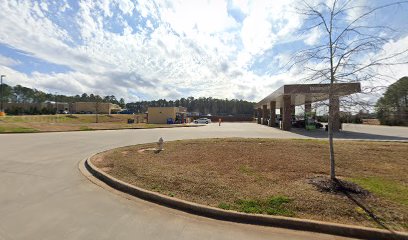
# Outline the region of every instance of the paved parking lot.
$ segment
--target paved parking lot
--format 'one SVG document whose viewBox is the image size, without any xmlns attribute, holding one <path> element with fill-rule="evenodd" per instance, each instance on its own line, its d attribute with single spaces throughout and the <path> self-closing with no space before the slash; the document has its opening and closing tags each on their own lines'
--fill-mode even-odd
<svg viewBox="0 0 408 240">
<path fill-rule="evenodd" d="M 327 138 L 327 132 L 321 129 L 312 130 L 308 131 L 304 129 L 292 128 L 291 132 L 283 131 L 279 129 L 253 123 L 222 123 L 222 127 L 218 127 L 218 123 L 208 124 L 208 127 L 200 130 L 205 131 L 210 128 L 217 132 L 217 134 L 222 135 L 229 136 L 229 134 L 236 134 L 240 133 L 244 134 L 248 137 L 286 138 L 320 138 L 324 139 Z M 335 134 L 335 137 L 339 139 L 344 139 L 379 140 L 385 140 L 408 141 L 408 127 L 397 127 L 355 124 L 343 124 L 343 130 L 340 132 Z"/>
<path fill-rule="evenodd" d="M 167 141 L 178 139 L 208 138 L 213 137 L 308 138 L 314 137 L 301 132 L 286 132 L 252 123 L 223 123 L 221 127 L 216 124 L 195 128 L 153 129 L 54 133 L 16 134 L 0 134 L 0 239 L 342 239 L 342 238 L 328 235 L 268 227 L 263 227 L 231 223 L 199 217 L 156 205 L 139 199 L 129 200 L 99 187 L 87 180 L 78 170 L 78 162 L 96 152 L 120 146 L 157 141 L 160 136 Z M 384 136 L 383 139 L 395 138 L 408 140 L 406 128 L 391 130 L 387 128 L 363 128 L 366 134 Z M 360 127 L 347 126 L 351 133 Z"/>
</svg>

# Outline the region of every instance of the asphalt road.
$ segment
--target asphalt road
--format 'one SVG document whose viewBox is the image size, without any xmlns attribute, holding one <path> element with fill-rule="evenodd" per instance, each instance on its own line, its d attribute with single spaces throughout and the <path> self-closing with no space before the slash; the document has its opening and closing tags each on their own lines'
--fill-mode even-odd
<svg viewBox="0 0 408 240">
<path fill-rule="evenodd" d="M 225 222 L 196 216 L 150 203 L 139 199 L 129 200 L 117 194 L 107 191 L 92 183 L 79 172 L 77 163 L 94 153 L 116 147 L 133 144 L 157 141 L 160 136 L 166 140 L 216 137 L 261 137 L 284 138 L 300 138 L 311 137 L 304 134 L 297 134 L 248 123 L 238 124 L 223 124 L 220 128 L 216 123 L 206 127 L 192 128 L 155 129 L 54 133 L 18 134 L 0 134 L 0 239 L 235 239 L 343 239 L 343 238 L 322 234 Z M 401 137 L 408 137 L 408 134 Z"/>
</svg>

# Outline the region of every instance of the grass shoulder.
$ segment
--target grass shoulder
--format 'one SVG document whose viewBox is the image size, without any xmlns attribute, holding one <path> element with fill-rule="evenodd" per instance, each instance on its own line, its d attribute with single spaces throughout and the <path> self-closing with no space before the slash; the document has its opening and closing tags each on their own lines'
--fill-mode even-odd
<svg viewBox="0 0 408 240">
<path fill-rule="evenodd" d="M 59 115 L 35 115 L 13 116 L 6 116 L 0 117 L 0 133 L 23 133 L 46 132 L 82 131 L 105 130 L 134 129 L 168 128 L 171 127 L 181 127 L 194 126 L 196 125 L 178 124 L 154 124 L 140 123 L 128 124 L 127 121 L 130 118 L 135 119 L 136 115 L 116 114 L 109 115 L 103 114 L 98 115 L 98 122 L 96 123 L 96 114 L 72 114 L 67 115 L 61 114 Z M 143 118 L 143 114 L 138 117 L 141 121 Z"/>
</svg>

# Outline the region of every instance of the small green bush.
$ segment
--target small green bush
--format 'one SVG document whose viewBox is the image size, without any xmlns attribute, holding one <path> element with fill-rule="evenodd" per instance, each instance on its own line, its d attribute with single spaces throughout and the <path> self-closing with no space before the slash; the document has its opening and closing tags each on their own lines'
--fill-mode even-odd
<svg viewBox="0 0 408 240">
<path fill-rule="evenodd" d="M 229 210 L 234 210 L 247 213 L 258 214 L 280 215 L 283 216 L 294 216 L 294 212 L 287 207 L 287 204 L 293 200 L 285 196 L 273 196 L 269 198 L 262 200 L 256 199 L 258 200 L 250 199 L 240 199 L 236 200 L 233 204 L 223 203 L 225 202 L 219 204 L 218 207 L 222 209 Z"/>
</svg>

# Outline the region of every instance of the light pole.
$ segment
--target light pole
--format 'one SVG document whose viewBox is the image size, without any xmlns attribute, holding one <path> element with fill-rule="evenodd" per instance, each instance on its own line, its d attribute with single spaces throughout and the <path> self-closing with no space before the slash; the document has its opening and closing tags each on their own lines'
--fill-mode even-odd
<svg viewBox="0 0 408 240">
<path fill-rule="evenodd" d="M 59 122 L 58 121 L 58 109 L 57 94 L 59 93 L 55 92 L 55 123 Z"/>
<path fill-rule="evenodd" d="M 55 92 L 55 106 L 56 114 L 58 114 L 58 107 L 57 96 L 57 92 Z"/>
<path fill-rule="evenodd" d="M 3 77 L 6 77 L 6 75 L 1 75 L 0 78 L 0 84 L 1 92 L 0 90 L 1 94 L 1 98 L 0 105 L 1 103 L 0 107 L 0 111 L 3 115 L 4 110 L 3 105 Z"/>
<path fill-rule="evenodd" d="M 95 112 L 96 116 L 95 114 L 96 119 L 95 120 L 97 124 L 99 121 L 98 110 L 99 112 L 99 98 L 100 97 L 96 98 L 95 103 Z"/>
</svg>

